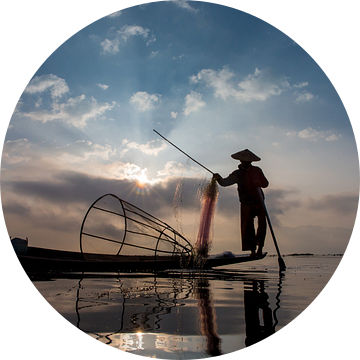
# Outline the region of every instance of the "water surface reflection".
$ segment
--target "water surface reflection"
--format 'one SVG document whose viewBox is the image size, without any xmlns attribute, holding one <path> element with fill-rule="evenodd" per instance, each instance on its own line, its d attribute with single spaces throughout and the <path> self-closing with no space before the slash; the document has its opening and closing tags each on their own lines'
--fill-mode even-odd
<svg viewBox="0 0 360 360">
<path fill-rule="evenodd" d="M 139 273 L 96 274 L 92 273 L 65 274 L 49 278 L 39 277 L 32 277 L 34 284 L 51 305 L 72 324 L 99 341 L 122 350 L 145 356 L 163 358 L 199 358 L 215 356 L 236 351 L 253 344 L 273 334 L 287 324 L 306 308 L 323 288 L 337 266 L 339 259 L 328 259 L 322 263 L 316 259 L 296 259 L 293 267 L 288 259 L 289 265 L 285 275 L 279 273 L 277 267 L 267 266 L 260 269 L 248 268 L 198 272 L 187 271 L 167 272 L 159 274 Z"/>
<path fill-rule="evenodd" d="M 262 339 L 275 331 L 272 312 L 267 301 L 266 284 L 267 280 L 252 280 L 240 273 L 220 272 L 155 274 L 125 274 L 97 275 L 89 273 L 65 275 L 53 279 L 51 288 L 40 290 L 47 299 L 59 312 L 80 329 L 103 343 L 128 351 L 139 353 L 146 356 L 157 356 L 168 358 L 170 353 L 181 353 L 186 358 L 190 358 L 219 355 L 240 349 Z M 258 317 L 259 309 L 267 312 L 266 326 L 270 320 L 272 331 L 265 331 Z M 71 299 L 74 305 L 71 310 Z"/>
</svg>

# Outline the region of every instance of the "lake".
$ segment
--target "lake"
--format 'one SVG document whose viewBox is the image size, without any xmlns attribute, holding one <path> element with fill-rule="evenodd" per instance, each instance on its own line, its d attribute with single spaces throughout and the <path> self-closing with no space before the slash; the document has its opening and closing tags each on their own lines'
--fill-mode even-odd
<svg viewBox="0 0 360 360">
<path fill-rule="evenodd" d="M 278 331 L 299 315 L 318 295 L 332 276 L 342 257 L 330 255 L 299 255 L 284 257 L 287 268 L 285 272 L 279 274 L 277 257 L 268 256 L 263 260 L 224 267 L 207 271 L 169 271 L 156 274 L 150 273 L 75 273 L 50 276 L 30 276 L 33 283 L 46 300 L 69 322 L 95 339 L 115 348 L 142 356 L 169 359 L 195 359 L 231 353 L 256 343 Z"/>
</svg>

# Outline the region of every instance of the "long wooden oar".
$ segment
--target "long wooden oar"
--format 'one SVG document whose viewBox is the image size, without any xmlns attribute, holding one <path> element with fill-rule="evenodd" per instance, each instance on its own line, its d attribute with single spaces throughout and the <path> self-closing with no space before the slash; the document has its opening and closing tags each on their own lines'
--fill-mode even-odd
<svg viewBox="0 0 360 360">
<path fill-rule="evenodd" d="M 268 214 L 267 208 L 266 208 L 261 189 L 258 186 L 257 190 L 263 206 L 271 233 L 278 256 L 278 262 L 280 270 L 280 271 L 284 271 L 286 270 L 286 266 L 284 261 L 282 257 L 281 256 L 274 232 L 272 226 L 269 215 Z"/>
</svg>

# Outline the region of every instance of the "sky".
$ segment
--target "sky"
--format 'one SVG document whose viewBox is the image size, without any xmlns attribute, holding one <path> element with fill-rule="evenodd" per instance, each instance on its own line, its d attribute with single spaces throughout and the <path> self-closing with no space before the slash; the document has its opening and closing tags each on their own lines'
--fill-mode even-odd
<svg viewBox="0 0 360 360">
<path fill-rule="evenodd" d="M 80 226 L 88 207 L 103 194 L 112 193 L 159 218 L 183 233 L 190 242 L 195 242 L 199 221 L 200 205 L 197 193 L 212 176 L 160 138 L 153 128 L 213 172 L 228 176 L 239 164 L 229 156 L 247 147 L 262 159 L 259 163 L 271 185 L 265 190 L 266 203 L 282 253 L 343 253 L 350 238 L 355 219 L 358 200 L 358 158 L 354 134 L 344 106 L 331 81 L 308 53 L 292 39 L 271 25 L 249 14 L 232 8 L 204 2 L 166 1 L 137 6 L 114 12 L 86 26 L 58 47 L 40 66 L 22 93 L 8 127 L 2 152 L 1 189 L 3 210 L 9 236 L 29 237 L 29 245 L 78 251 Z M 216 253 L 224 251 L 241 252 L 239 229 L 239 203 L 235 186 L 220 189 L 213 229 L 212 251 Z M 174 192 L 179 183 L 183 186 L 182 201 L 174 208 Z M 268 233 L 264 251 L 276 253 Z"/>
</svg>

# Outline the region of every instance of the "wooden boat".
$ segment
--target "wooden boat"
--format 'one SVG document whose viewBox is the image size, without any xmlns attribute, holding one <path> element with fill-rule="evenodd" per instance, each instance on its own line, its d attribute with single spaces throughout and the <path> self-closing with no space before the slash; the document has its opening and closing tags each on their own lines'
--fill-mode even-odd
<svg viewBox="0 0 360 360">
<path fill-rule="evenodd" d="M 247 255 L 234 255 L 228 252 L 205 259 L 197 258 L 193 247 L 187 239 L 169 225 L 146 212 L 112 194 L 106 194 L 97 199 L 90 207 L 86 213 L 81 226 L 80 235 L 80 252 L 54 250 L 28 246 L 28 241 L 20 239 L 13 241 L 14 248 L 25 271 L 89 271 L 100 272 L 127 271 L 154 271 L 172 269 L 202 269 L 257 260 L 263 257 L 251 257 Z M 22 245 L 21 252 L 19 246 Z"/>
<path fill-rule="evenodd" d="M 157 271 L 187 269 L 197 269 L 191 258 L 179 256 L 137 256 L 94 254 L 83 254 L 76 252 L 46 249 L 34 247 L 28 247 L 25 254 L 18 254 L 18 259 L 26 272 L 47 272 L 51 271 L 60 272 L 107 272 L 130 271 Z M 201 268 L 206 269 L 233 264 L 259 260 L 265 257 L 266 253 L 261 257 L 250 257 L 248 254 L 234 255 L 227 252 L 219 255 L 209 256 Z"/>
</svg>

